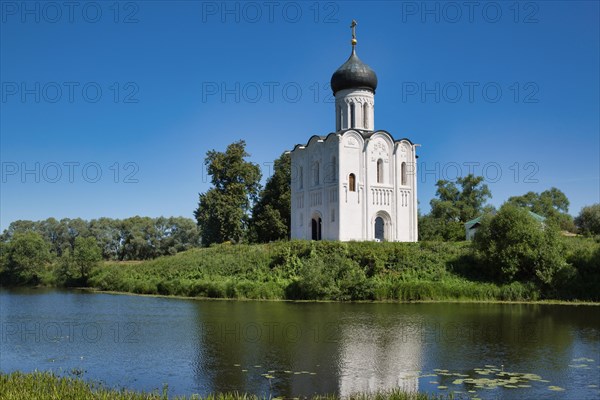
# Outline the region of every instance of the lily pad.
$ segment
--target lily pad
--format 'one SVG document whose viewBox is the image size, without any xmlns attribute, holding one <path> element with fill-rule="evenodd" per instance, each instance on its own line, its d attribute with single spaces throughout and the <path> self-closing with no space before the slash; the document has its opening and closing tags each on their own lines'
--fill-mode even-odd
<svg viewBox="0 0 600 400">
<path fill-rule="evenodd" d="M 595 361 L 593 359 L 584 357 L 580 357 L 572 360 L 574 362 L 586 362 L 590 363 Z"/>
</svg>

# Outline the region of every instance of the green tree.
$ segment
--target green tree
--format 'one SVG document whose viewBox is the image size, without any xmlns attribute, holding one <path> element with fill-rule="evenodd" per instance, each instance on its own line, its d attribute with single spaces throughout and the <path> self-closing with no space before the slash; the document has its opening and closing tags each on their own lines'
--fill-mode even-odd
<svg viewBox="0 0 600 400">
<path fill-rule="evenodd" d="M 475 176 L 470 174 L 464 177 L 458 177 L 456 183 L 440 179 L 436 184 L 437 188 L 436 194 L 437 198 L 431 199 L 431 214 L 420 217 L 419 224 L 420 240 L 435 240 L 456 241 L 465 240 L 464 223 L 493 208 L 484 204 L 491 198 L 491 193 L 482 176 Z"/>
<path fill-rule="evenodd" d="M 267 242 L 282 239 L 289 238 L 290 233 L 291 215 L 291 191 L 290 187 L 291 175 L 291 157 L 289 153 L 285 151 L 274 163 L 274 171 L 267 181 L 264 190 L 261 191 L 259 200 L 255 204 L 252 212 L 251 227 L 253 240 L 259 242 Z"/>
<path fill-rule="evenodd" d="M 160 217 L 155 220 L 155 225 L 160 238 L 160 253 L 163 255 L 171 255 L 199 246 L 200 239 L 197 225 L 193 220 L 181 217 L 174 217 L 166 218 Z"/>
<path fill-rule="evenodd" d="M 65 224 L 61 224 L 61 222 L 52 217 L 42 221 L 35 222 L 36 227 L 35 227 L 34 231 L 39 232 L 50 245 L 51 247 L 51 252 L 58 256 L 61 256 L 64 248 L 68 246 L 65 241 L 65 243 L 62 242 L 66 236 L 67 228 Z"/>
<path fill-rule="evenodd" d="M 578 228 L 579 232 L 585 235 L 600 235 L 600 202 L 589 206 L 583 207 L 579 214 L 575 219 L 575 224 Z"/>
<path fill-rule="evenodd" d="M 97 243 L 95 238 L 91 237 L 77 237 L 75 240 L 75 247 L 72 254 L 73 265 L 79 270 L 79 276 L 82 284 L 86 285 L 90 272 L 98 263 L 102 259 L 101 250 Z"/>
<path fill-rule="evenodd" d="M 122 239 L 121 221 L 108 218 L 100 218 L 98 219 L 90 220 L 89 227 L 90 234 L 95 238 L 97 243 L 100 247 L 102 252 L 102 257 L 107 260 L 117 260 L 121 251 L 123 237 Z"/>
<path fill-rule="evenodd" d="M 207 246 L 213 243 L 219 243 L 227 241 L 238 242 L 245 240 L 247 236 L 249 213 L 258 196 L 260 189 L 260 183 L 261 173 L 258 165 L 245 160 L 249 155 L 245 149 L 245 141 L 239 141 L 229 145 L 224 153 L 213 150 L 207 152 L 205 163 L 213 187 L 206 192 L 199 195 L 199 204 L 194 213 L 199 229 L 203 246 Z"/>
<path fill-rule="evenodd" d="M 514 196 L 509 198 L 507 202 L 520 207 L 524 207 L 535 213 L 545 217 L 553 221 L 563 230 L 574 231 L 575 227 L 572 216 L 568 215 L 569 201 L 567 197 L 563 192 L 553 186 L 551 189 L 538 193 L 531 191 L 521 196 Z"/>
<path fill-rule="evenodd" d="M 40 282 L 40 278 L 46 266 L 52 259 L 50 252 L 50 248 L 48 244 L 38 232 L 15 233 L 8 244 L 3 246 L 6 253 L 2 257 L 4 265 L 2 279 L 3 283 L 14 284 L 36 284 Z"/>
<path fill-rule="evenodd" d="M 9 226 L 0 236 L 0 242 L 7 245 L 15 235 L 30 232 L 38 233 L 46 241 L 52 254 L 62 258 L 66 254 L 70 257 L 74 251 L 75 242 L 78 237 L 94 237 L 101 249 L 103 258 L 109 260 L 142 260 L 170 254 L 196 247 L 200 244 L 198 228 L 195 221 L 189 218 L 175 217 L 167 218 L 163 217 L 153 218 L 136 216 L 122 220 L 118 219 L 101 218 L 88 221 L 80 219 L 63 219 L 59 221 L 54 218 L 49 218 L 42 221 L 26 221 L 20 220 L 12 222 Z"/>
<path fill-rule="evenodd" d="M 543 224 L 535 220 L 525 208 L 516 206 L 511 203 L 505 203 L 495 216 L 487 215 L 482 218 L 481 224 L 475 236 L 474 245 L 478 256 L 490 276 L 500 281 L 508 282 L 514 280 L 531 281 L 539 284 L 550 285 L 555 275 L 566 263 L 562 255 L 562 245 L 557 228 L 552 224 Z"/>
<path fill-rule="evenodd" d="M 419 240 L 424 241 L 458 241 L 465 240 L 465 229 L 463 223 L 456 221 L 448 221 L 441 218 L 436 218 L 430 215 L 426 215 L 422 216 L 419 216 L 418 225 Z"/>
<path fill-rule="evenodd" d="M 482 176 L 475 176 L 471 174 L 466 176 L 457 178 L 457 184 L 444 180 L 440 180 L 436 183 L 437 189 L 436 194 L 438 197 L 431 200 L 431 215 L 435 218 L 439 218 L 445 221 L 455 221 L 464 223 L 476 217 L 482 213 L 486 201 L 491 197 L 491 193 L 487 185 L 483 183 L 484 179 Z"/>
<path fill-rule="evenodd" d="M 74 250 L 75 246 L 75 242 L 77 237 L 84 237 L 89 236 L 89 231 L 88 222 L 80 218 L 71 219 L 66 218 L 60 221 L 60 223 L 66 226 L 66 239 L 62 240 L 64 248 L 68 245 L 71 250 Z"/>
<path fill-rule="evenodd" d="M 3 232 L 2 237 L 2 242 L 8 242 L 12 239 L 14 235 L 18 233 L 33 232 L 37 231 L 39 223 L 37 222 L 25 220 L 17 220 L 12 222 L 11 222 L 7 229 Z"/>
<path fill-rule="evenodd" d="M 152 218 L 136 216 L 122 220 L 121 227 L 122 243 L 120 260 L 142 260 L 154 258 L 160 255 L 159 250 L 159 234 L 156 229 L 155 222 Z"/>
<path fill-rule="evenodd" d="M 94 237 L 78 237 L 75 241 L 75 249 L 71 250 L 67 248 L 60 259 L 59 265 L 56 271 L 57 283 L 67 286 L 86 286 L 91 270 L 95 267 L 102 258 L 102 250 L 98 245 Z"/>
</svg>

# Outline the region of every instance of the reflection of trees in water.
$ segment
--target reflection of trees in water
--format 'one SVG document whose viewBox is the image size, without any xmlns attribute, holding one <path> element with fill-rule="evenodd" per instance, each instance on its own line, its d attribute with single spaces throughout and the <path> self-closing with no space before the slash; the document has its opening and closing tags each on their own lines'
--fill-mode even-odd
<svg viewBox="0 0 600 400">
<path fill-rule="evenodd" d="M 220 302 L 199 302 L 197 309 L 198 344 L 195 371 L 199 390 L 205 393 L 219 391 L 246 391 L 252 393 L 268 395 L 309 395 L 315 393 L 330 393 L 336 391 L 337 363 L 337 334 L 332 323 L 337 318 L 339 305 L 333 303 L 313 304 L 274 302 L 241 302 L 224 301 Z M 276 369 L 271 381 L 260 375 Z M 315 374 L 293 374 L 300 371 L 314 372 Z"/>
<path fill-rule="evenodd" d="M 514 369 L 518 366 L 533 365 L 544 365 L 544 368 L 563 369 L 569 364 L 574 337 L 572 333 L 574 327 L 599 332 L 600 326 L 598 319 L 590 318 L 590 312 L 586 307 L 534 304 L 433 304 L 424 306 L 429 307 L 427 322 L 427 347 L 433 351 L 430 363 L 434 368 L 444 368 L 455 369 L 481 367 L 484 365 L 473 365 L 465 366 L 465 360 L 482 360 L 483 364 L 504 364 L 506 368 Z M 551 360 L 551 365 L 546 363 Z"/>
<path fill-rule="evenodd" d="M 399 387 L 405 390 L 419 390 L 416 371 L 430 372 L 435 368 L 444 368 L 457 372 L 465 372 L 485 364 L 505 365 L 506 370 L 532 372 L 542 370 L 562 374 L 575 356 L 587 356 L 573 349 L 574 331 L 587 337 L 588 348 L 598 344 L 600 324 L 588 307 L 519 304 L 375 304 L 204 301 L 196 303 L 196 321 L 198 340 L 194 368 L 199 393 L 222 391 L 244 391 L 263 395 L 306 396 L 316 393 L 337 393 L 345 396 L 353 392 L 389 389 Z M 260 375 L 274 369 L 271 392 L 269 380 Z M 313 372 L 317 374 L 284 374 L 283 370 Z"/>
</svg>

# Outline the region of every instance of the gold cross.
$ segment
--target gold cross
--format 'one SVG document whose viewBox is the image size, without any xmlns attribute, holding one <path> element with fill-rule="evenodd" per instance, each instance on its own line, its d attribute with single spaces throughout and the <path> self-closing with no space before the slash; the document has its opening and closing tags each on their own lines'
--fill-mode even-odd
<svg viewBox="0 0 600 400">
<path fill-rule="evenodd" d="M 355 28 L 357 24 L 356 20 L 352 20 L 351 26 L 350 26 L 352 29 L 352 39 L 355 40 L 356 40 L 356 33 Z"/>
</svg>

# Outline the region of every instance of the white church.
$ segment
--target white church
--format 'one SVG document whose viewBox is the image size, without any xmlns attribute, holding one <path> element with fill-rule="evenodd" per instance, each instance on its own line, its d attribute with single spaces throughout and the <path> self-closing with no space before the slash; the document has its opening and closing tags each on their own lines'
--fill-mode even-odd
<svg viewBox="0 0 600 400">
<path fill-rule="evenodd" d="M 336 131 L 324 136 L 312 136 L 305 145 L 296 145 L 291 152 L 291 239 L 357 241 L 393 241 L 414 242 L 418 239 L 417 214 L 417 203 L 416 144 L 405 138 L 397 140 L 386 130 L 375 130 L 374 100 L 378 81 L 375 72 L 358 58 L 356 50 L 355 20 L 352 24 L 352 52 L 348 60 L 335 71 L 331 78 L 331 86 L 335 99 L 335 117 Z"/>
</svg>

